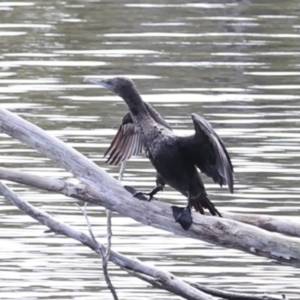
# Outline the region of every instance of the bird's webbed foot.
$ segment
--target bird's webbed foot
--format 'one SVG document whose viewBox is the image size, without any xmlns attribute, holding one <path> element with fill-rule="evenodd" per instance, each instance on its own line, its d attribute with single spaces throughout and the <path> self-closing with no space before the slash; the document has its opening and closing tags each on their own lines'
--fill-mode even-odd
<svg viewBox="0 0 300 300">
<path fill-rule="evenodd" d="M 188 204 L 188 206 L 184 208 L 175 206 L 171 206 L 172 210 L 175 221 L 177 222 L 181 225 L 184 230 L 188 230 L 190 227 L 193 221 L 192 219 L 191 210 L 190 206 Z"/>
<path fill-rule="evenodd" d="M 152 191 L 144 193 L 145 192 L 137 191 L 137 192 L 133 194 L 133 196 L 139 198 L 139 200 L 141 195 L 144 196 L 144 198 L 148 198 L 146 200 L 151 201 L 153 198 L 154 200 L 154 195 L 158 193 L 158 192 L 163 190 L 163 187 L 159 185 L 155 187 Z M 147 196 L 149 196 L 149 198 L 146 197 Z M 144 200 L 146 199 L 142 199 L 140 200 Z"/>
<path fill-rule="evenodd" d="M 125 189 L 131 194 L 135 197 L 140 200 L 147 201 L 148 201 L 148 197 L 144 194 L 140 192 L 139 192 L 134 188 L 130 186 L 124 186 Z"/>
</svg>

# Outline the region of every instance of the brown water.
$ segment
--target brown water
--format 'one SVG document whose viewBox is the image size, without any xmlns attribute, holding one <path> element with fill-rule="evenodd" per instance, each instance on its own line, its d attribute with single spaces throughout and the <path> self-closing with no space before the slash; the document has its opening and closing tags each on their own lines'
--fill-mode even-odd
<svg viewBox="0 0 300 300">
<path fill-rule="evenodd" d="M 125 75 L 134 79 L 144 99 L 154 105 L 178 133 L 187 134 L 192 132 L 191 112 L 199 113 L 211 122 L 225 142 L 233 160 L 236 175 L 235 194 L 231 195 L 204 177 L 209 196 L 221 211 L 261 213 L 299 218 L 299 161 L 300 153 L 299 118 L 300 32 L 299 1 L 214 1 L 186 3 L 182 1 L 82 1 L 38 1 L 0 2 L 0 106 L 16 112 L 69 143 L 112 174 L 117 175 L 119 169 L 104 165 L 103 152 L 109 144 L 126 109 L 122 100 L 106 91 L 82 82 L 84 76 L 100 76 Z M 90 250 L 70 239 L 43 233 L 44 228 L 11 206 L 2 198 L 0 205 L 0 299 L 112 299 L 102 277 L 100 261 Z M 284 293 L 292 299 L 299 299 L 299 270 L 274 264 L 266 259 L 252 256 L 238 251 L 219 248 L 206 243 L 180 237 L 138 224 L 130 219 L 116 215 L 113 220 L 113 248 L 125 254 L 131 255 L 188 279 L 217 288 L 250 292 Z M 44 176 L 52 176 L 64 179 L 72 177 L 41 155 L 6 136 L 1 134 L 0 161 L 2 166 L 18 168 Z M 84 219 L 74 204 L 74 200 L 14 184 L 9 184 L 20 196 L 79 229 L 86 230 Z M 148 288 L 146 283 L 127 275 L 114 266 L 110 266 L 112 279 L 122 299 L 180 299 L 162 291 Z M 142 156 L 131 159 L 123 182 L 146 190 L 153 186 L 155 173 L 148 161 Z M 89 213 L 99 239 L 103 241 L 105 232 L 105 214 L 103 208 L 91 207 Z M 187 203 L 183 197 L 168 187 L 161 195 L 162 200 L 174 203 Z"/>
</svg>

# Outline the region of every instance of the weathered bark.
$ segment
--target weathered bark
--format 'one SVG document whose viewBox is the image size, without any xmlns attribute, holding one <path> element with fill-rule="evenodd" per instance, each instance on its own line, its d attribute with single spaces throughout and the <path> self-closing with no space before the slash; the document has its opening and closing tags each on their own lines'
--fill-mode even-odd
<svg viewBox="0 0 300 300">
<path fill-rule="evenodd" d="M 189 230 L 185 231 L 174 221 L 170 205 L 157 201 L 146 202 L 137 200 L 122 187 L 120 183 L 109 175 L 99 167 L 75 150 L 36 126 L 11 113 L 4 109 L 0 109 L 0 130 L 43 153 L 55 162 L 72 173 L 82 183 L 78 186 L 64 183 L 56 180 L 51 180 L 56 191 L 60 186 L 60 192 L 68 196 L 99 205 L 111 210 L 132 218 L 141 223 L 172 232 L 176 234 L 203 240 L 221 246 L 241 250 L 253 254 L 273 259 L 283 263 L 300 267 L 300 240 L 275 233 L 271 233 L 256 227 L 227 219 L 200 215 L 193 212 L 193 224 Z M 51 184 L 43 183 L 47 190 L 51 190 Z"/>
<path fill-rule="evenodd" d="M 226 218 L 230 219 L 255 226 L 266 230 L 272 232 L 282 233 L 282 234 L 295 237 L 300 237 L 300 222 L 295 220 L 290 220 L 285 217 L 278 217 L 265 215 L 243 214 L 234 213 L 222 212 L 222 216 Z"/>
<path fill-rule="evenodd" d="M 145 264 L 136 259 L 132 259 L 117 252 L 110 250 L 110 255 L 108 259 L 129 273 L 134 275 L 141 279 L 150 283 L 154 286 L 168 291 L 189 300 L 214 300 L 208 294 L 216 295 L 225 299 L 239 299 L 233 297 L 236 297 L 237 293 L 226 292 L 215 289 L 206 288 L 200 285 L 183 281 L 169 272 L 166 272 Z M 84 233 L 79 231 L 64 223 L 57 220 L 52 216 L 41 210 L 31 205 L 26 201 L 21 199 L 4 184 L 0 180 L 0 193 L 11 203 L 30 216 L 56 233 L 62 234 L 78 241 L 87 246 L 98 254 L 102 256 L 106 249 L 104 245 L 100 244 L 94 239 Z M 240 299 L 251 300 L 278 300 L 280 299 L 268 295 L 258 296 L 253 296 L 242 293 L 239 293 Z M 103 248 L 103 252 L 99 250 Z M 200 290 L 207 290 L 204 292 Z"/>
</svg>

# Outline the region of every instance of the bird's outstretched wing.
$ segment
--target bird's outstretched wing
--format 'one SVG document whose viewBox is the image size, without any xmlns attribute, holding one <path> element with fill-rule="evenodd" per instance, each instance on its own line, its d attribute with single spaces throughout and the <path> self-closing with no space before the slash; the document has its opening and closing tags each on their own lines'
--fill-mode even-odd
<svg viewBox="0 0 300 300">
<path fill-rule="evenodd" d="M 117 165 L 127 160 L 134 155 L 139 155 L 143 151 L 143 147 L 142 140 L 134 123 L 131 116 L 130 112 L 127 112 L 124 117 L 116 135 L 104 155 L 105 156 L 110 155 L 106 162 L 108 164 L 113 165 Z M 153 119 L 155 121 L 165 127 L 171 129 L 167 122 L 160 115 L 151 105 L 146 102 L 143 102 L 149 114 Z"/>
<path fill-rule="evenodd" d="M 200 116 L 194 113 L 192 115 L 191 114 L 195 129 L 195 135 L 192 137 L 191 146 L 189 150 L 189 153 L 195 164 L 202 172 L 213 179 L 216 184 L 217 182 L 220 186 L 227 185 L 230 192 L 233 193 L 233 174 L 234 176 L 233 168 L 230 157 L 225 147 L 223 142 L 214 130 L 210 123 Z"/>
<path fill-rule="evenodd" d="M 117 165 L 129 159 L 131 156 L 140 154 L 143 149 L 141 138 L 137 131 L 136 127 L 133 123 L 130 113 L 126 113 L 118 130 L 108 149 L 107 149 L 103 157 L 110 155 L 106 162 L 108 164 L 113 165 Z"/>
</svg>

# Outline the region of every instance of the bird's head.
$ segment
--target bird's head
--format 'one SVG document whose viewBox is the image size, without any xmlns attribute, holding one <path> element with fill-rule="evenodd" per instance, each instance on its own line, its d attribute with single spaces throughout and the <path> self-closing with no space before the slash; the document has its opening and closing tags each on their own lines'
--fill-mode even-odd
<svg viewBox="0 0 300 300">
<path fill-rule="evenodd" d="M 125 98 L 128 91 L 132 91 L 135 87 L 133 82 L 131 79 L 124 77 L 117 77 L 105 79 L 86 77 L 83 82 L 87 82 L 102 86 L 103 87 L 109 90 L 119 96 L 123 98 Z"/>
</svg>

